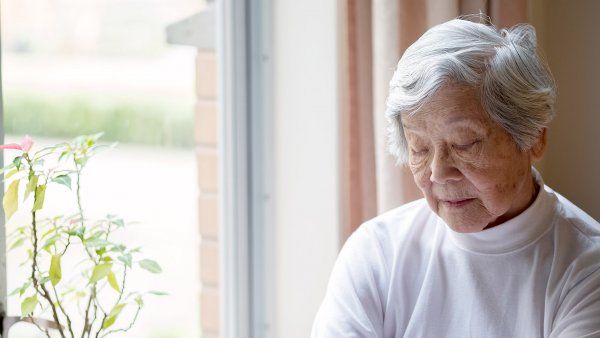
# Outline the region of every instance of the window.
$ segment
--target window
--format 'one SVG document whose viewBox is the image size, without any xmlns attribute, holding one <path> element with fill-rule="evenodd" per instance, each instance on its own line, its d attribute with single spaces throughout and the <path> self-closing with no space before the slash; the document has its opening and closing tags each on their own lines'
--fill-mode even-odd
<svg viewBox="0 0 600 338">
<path fill-rule="evenodd" d="M 167 25 L 196 12 L 203 6 L 197 0 L 175 0 L 164 2 L 149 0 L 96 0 L 47 2 L 8 0 L 2 2 L 2 74 L 4 97 L 4 129 L 6 142 L 13 142 L 30 133 L 38 148 L 84 134 L 104 132 L 103 142 L 119 142 L 116 148 L 98 155 L 84 172 L 82 187 L 84 205 L 90 217 L 117 214 L 127 221 L 138 222 L 126 228 L 120 239 L 142 247 L 144 254 L 157 260 L 162 266 L 162 274 L 152 275 L 138 269 L 131 277 L 129 285 L 140 290 L 160 290 L 169 293 L 164 297 L 149 297 L 134 328 L 126 336 L 158 338 L 185 338 L 198 336 L 199 322 L 199 264 L 197 213 L 197 173 L 193 133 L 196 49 L 188 47 L 166 45 L 165 30 Z M 7 254 L 8 292 L 12 291 L 28 272 L 28 266 L 19 266 L 23 258 L 23 250 L 16 249 Z M 48 192 L 46 197 L 53 207 L 67 209 L 67 192 L 56 189 Z M 20 324 L 10 332 L 13 337 L 38 337 L 43 335 L 30 325 Z M 8 315 L 18 315 L 21 305 L 17 295 L 8 298 Z M 7 233 L 18 222 L 18 218 L 7 223 Z M 11 160 L 15 153 L 5 152 L 5 163 Z"/>
</svg>

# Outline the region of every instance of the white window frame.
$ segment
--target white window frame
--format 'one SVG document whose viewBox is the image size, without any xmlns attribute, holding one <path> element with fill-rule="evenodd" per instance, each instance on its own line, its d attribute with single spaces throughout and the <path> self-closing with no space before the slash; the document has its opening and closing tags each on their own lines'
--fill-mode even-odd
<svg viewBox="0 0 600 338">
<path fill-rule="evenodd" d="M 220 278 L 222 282 L 220 291 L 220 334 L 226 338 L 251 338 L 274 337 L 275 332 L 274 319 L 274 252 L 273 199 L 272 179 L 273 175 L 272 156 L 272 94 L 271 0 L 223 0 L 217 2 L 217 43 L 219 91 L 220 133 L 219 143 L 220 165 L 219 186 L 223 189 L 220 198 Z"/>
</svg>

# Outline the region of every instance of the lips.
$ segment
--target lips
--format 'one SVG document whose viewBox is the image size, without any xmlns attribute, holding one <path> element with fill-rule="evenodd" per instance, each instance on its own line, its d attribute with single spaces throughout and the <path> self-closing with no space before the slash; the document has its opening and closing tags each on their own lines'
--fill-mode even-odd
<svg viewBox="0 0 600 338">
<path fill-rule="evenodd" d="M 440 201 L 445 205 L 452 208 L 459 208 L 465 206 L 475 200 L 475 198 L 468 198 L 464 199 L 461 199 L 445 200 Z"/>
</svg>

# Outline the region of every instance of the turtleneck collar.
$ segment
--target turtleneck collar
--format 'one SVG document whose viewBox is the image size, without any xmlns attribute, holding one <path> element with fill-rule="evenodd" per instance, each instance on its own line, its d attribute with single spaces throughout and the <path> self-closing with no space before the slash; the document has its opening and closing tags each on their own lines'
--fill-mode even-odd
<svg viewBox="0 0 600 338">
<path fill-rule="evenodd" d="M 539 187 L 540 187 L 536 198 L 532 204 L 520 214 L 505 222 L 488 229 L 473 233 L 462 233 L 456 232 L 449 227 L 442 219 L 438 217 L 439 222 L 444 225 L 444 227 L 449 234 L 454 243 L 460 247 L 469 251 L 486 254 L 496 254 L 507 253 L 521 248 L 531 243 L 541 236 L 549 226 L 553 215 L 555 198 L 551 192 L 547 191 L 541 176 L 537 170 L 532 167 L 532 172 L 535 180 Z"/>
</svg>

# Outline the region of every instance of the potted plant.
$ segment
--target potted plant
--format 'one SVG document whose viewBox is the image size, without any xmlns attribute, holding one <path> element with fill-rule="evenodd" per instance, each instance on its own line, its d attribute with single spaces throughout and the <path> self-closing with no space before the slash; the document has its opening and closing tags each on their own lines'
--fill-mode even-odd
<svg viewBox="0 0 600 338">
<path fill-rule="evenodd" d="M 113 147 L 97 143 L 101 134 L 80 136 L 69 142 L 61 143 L 32 152 L 33 141 L 27 135 L 20 144 L 4 144 L 0 149 L 15 149 L 20 152 L 3 170 L 6 189 L 3 199 L 3 208 L 8 225 L 15 226 L 8 234 L 9 250 L 24 250 L 28 254 L 25 263 L 30 269 L 28 276 L 9 296 L 21 297 L 21 319 L 33 323 L 49 337 L 73 338 L 104 337 L 116 332 L 125 332 L 134 325 L 144 304 L 144 296 L 148 294 L 165 295 L 157 291 L 141 292 L 129 289 L 127 278 L 132 269 L 139 267 L 153 273 L 161 273 L 161 268 L 157 262 L 147 258 L 141 259 L 141 248 L 131 248 L 114 240 L 114 234 L 128 225 L 122 218 L 109 214 L 100 219 L 89 219 L 86 215 L 81 196 L 81 178 L 88 161 L 102 150 Z M 47 186 L 58 185 L 72 193 L 75 213 L 62 214 L 45 209 Z M 28 216 L 25 224 L 12 224 L 11 217 L 19 210 L 25 210 Z M 41 316 L 50 316 L 50 321 L 42 320 Z"/>
</svg>

